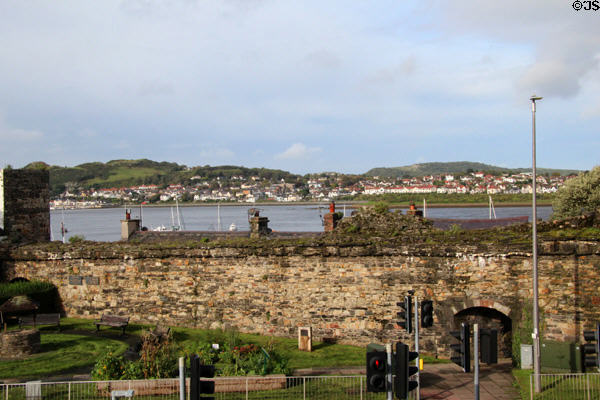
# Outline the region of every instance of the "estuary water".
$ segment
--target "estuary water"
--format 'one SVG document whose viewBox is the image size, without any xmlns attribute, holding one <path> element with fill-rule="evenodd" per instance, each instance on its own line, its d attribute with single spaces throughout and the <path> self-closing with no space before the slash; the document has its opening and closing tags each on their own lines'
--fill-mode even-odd
<svg viewBox="0 0 600 400">
<path fill-rule="evenodd" d="M 173 225 L 183 225 L 185 230 L 228 230 L 233 223 L 239 231 L 249 231 L 248 216 L 249 208 L 259 208 L 261 216 L 269 217 L 269 227 L 277 231 L 308 232 L 319 232 L 323 230 L 321 218 L 328 211 L 328 207 L 315 205 L 235 205 L 215 206 L 191 206 L 179 207 L 179 219 L 175 207 L 156 207 L 132 208 L 132 219 L 141 217 L 143 226 L 153 229 L 162 226 L 169 228 Z M 82 235 L 86 240 L 101 241 L 120 241 L 120 220 L 125 219 L 125 208 L 107 208 L 99 209 L 51 210 L 51 240 L 61 240 L 61 222 L 67 229 L 66 238 L 76 235 Z M 449 208 L 427 208 L 427 217 L 434 218 L 465 219 L 485 219 L 490 217 L 488 207 L 463 207 Z M 513 217 L 527 215 L 531 221 L 531 207 L 496 207 L 495 211 L 497 218 Z M 548 219 L 553 210 L 550 206 L 538 207 L 538 218 Z M 337 204 L 337 211 L 344 212 L 344 204 Z M 348 207 L 345 211 L 349 217 L 352 209 Z"/>
</svg>

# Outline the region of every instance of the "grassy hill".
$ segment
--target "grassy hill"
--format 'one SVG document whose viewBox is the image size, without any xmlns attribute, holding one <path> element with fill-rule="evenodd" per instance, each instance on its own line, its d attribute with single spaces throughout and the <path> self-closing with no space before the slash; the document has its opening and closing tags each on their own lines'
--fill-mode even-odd
<svg viewBox="0 0 600 400">
<path fill-rule="evenodd" d="M 368 176 L 391 177 L 418 177 L 428 175 L 434 175 L 450 173 L 466 173 L 478 171 L 482 171 L 488 173 L 508 173 L 529 172 L 532 168 L 507 168 L 490 165 L 482 163 L 461 161 L 462 162 L 442 162 L 422 163 L 399 167 L 387 167 L 373 168 L 364 174 Z M 581 171 L 575 170 L 537 168 L 538 174 L 549 174 L 558 173 L 562 175 L 576 174 Z"/>
<path fill-rule="evenodd" d="M 100 188 L 123 187 L 146 184 L 166 185 L 171 184 L 191 184 L 191 177 L 201 177 L 209 179 L 219 178 L 224 182 L 235 176 L 248 179 L 252 176 L 274 181 L 284 179 L 289 183 L 297 182 L 301 177 L 285 171 L 262 168 L 248 168 L 237 166 L 207 166 L 189 167 L 175 163 L 165 162 L 158 162 L 145 159 L 138 160 L 114 160 L 107 163 L 97 162 L 86 163 L 72 167 L 50 166 L 42 162 L 36 162 L 29 164 L 24 168 L 47 168 L 50 173 L 50 184 L 52 196 L 62 193 L 66 188 Z"/>
</svg>

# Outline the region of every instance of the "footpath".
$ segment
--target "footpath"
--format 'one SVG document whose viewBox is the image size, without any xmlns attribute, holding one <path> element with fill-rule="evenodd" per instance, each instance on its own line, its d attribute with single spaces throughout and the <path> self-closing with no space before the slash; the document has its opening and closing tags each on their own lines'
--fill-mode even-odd
<svg viewBox="0 0 600 400">
<path fill-rule="evenodd" d="M 445 364 L 425 364 L 424 369 L 421 373 L 421 400 L 463 400 L 474 399 L 474 373 L 464 373 L 460 367 L 452 363 Z M 516 400 L 521 398 L 518 390 L 514 385 L 515 381 L 511 372 L 511 361 L 506 359 L 493 366 L 480 365 L 480 400 Z M 341 368 L 311 368 L 295 370 L 293 376 L 344 375 L 365 375 L 365 367 L 343 367 Z"/>
</svg>

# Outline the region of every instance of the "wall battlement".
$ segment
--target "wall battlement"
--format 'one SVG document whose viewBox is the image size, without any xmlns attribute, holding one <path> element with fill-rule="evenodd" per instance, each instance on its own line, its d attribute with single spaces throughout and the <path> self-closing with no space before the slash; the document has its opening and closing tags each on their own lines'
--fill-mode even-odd
<svg viewBox="0 0 600 400">
<path fill-rule="evenodd" d="M 37 242 L 50 240 L 49 182 L 49 172 L 46 170 L 2 169 L 0 173 L 0 227 L 11 240 L 17 242 Z"/>
</svg>

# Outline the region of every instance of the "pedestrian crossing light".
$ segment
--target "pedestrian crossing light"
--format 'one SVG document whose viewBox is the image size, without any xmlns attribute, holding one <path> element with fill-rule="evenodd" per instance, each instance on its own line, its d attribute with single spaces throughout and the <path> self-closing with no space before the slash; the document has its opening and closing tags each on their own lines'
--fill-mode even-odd
<svg viewBox="0 0 600 400">
<path fill-rule="evenodd" d="M 190 358 L 190 368 L 191 372 L 190 385 L 190 400 L 207 400 L 214 399 L 214 397 L 200 397 L 204 394 L 213 394 L 215 390 L 215 381 L 205 380 L 201 378 L 213 378 L 215 374 L 215 369 L 214 365 L 202 365 L 200 358 L 196 355 L 192 355 Z"/>
<path fill-rule="evenodd" d="M 584 338 L 587 343 L 582 345 L 582 370 L 585 372 L 589 370 L 594 367 L 600 369 L 600 323 L 596 323 L 596 326 L 594 330 L 583 331 Z"/>
<path fill-rule="evenodd" d="M 384 351 L 368 351 L 366 354 L 367 387 L 367 392 L 385 392 L 386 390 L 387 357 L 387 353 Z"/>
<path fill-rule="evenodd" d="M 449 334 L 459 340 L 459 343 L 450 345 L 451 350 L 457 354 L 451 356 L 451 361 L 461 366 L 464 372 L 470 372 L 470 329 L 469 324 L 462 322 L 460 331 L 451 331 Z"/>
<path fill-rule="evenodd" d="M 423 300 L 421 303 L 421 327 L 426 328 L 433 326 L 433 301 L 429 300 Z"/>
<path fill-rule="evenodd" d="M 413 324 L 412 323 L 412 296 L 405 296 L 404 301 L 402 302 L 397 302 L 397 306 L 401 307 L 401 311 L 397 313 L 398 319 L 399 317 L 398 325 L 406 329 L 407 333 L 412 333 Z"/>
<path fill-rule="evenodd" d="M 399 342 L 396 344 L 395 363 L 394 391 L 396 398 L 403 400 L 407 399 L 410 392 L 418 387 L 418 382 L 410 379 L 413 375 L 417 374 L 419 370 L 417 366 L 411 366 L 410 362 L 414 360 L 418 357 L 418 353 L 409 351 L 408 345 Z"/>
</svg>

